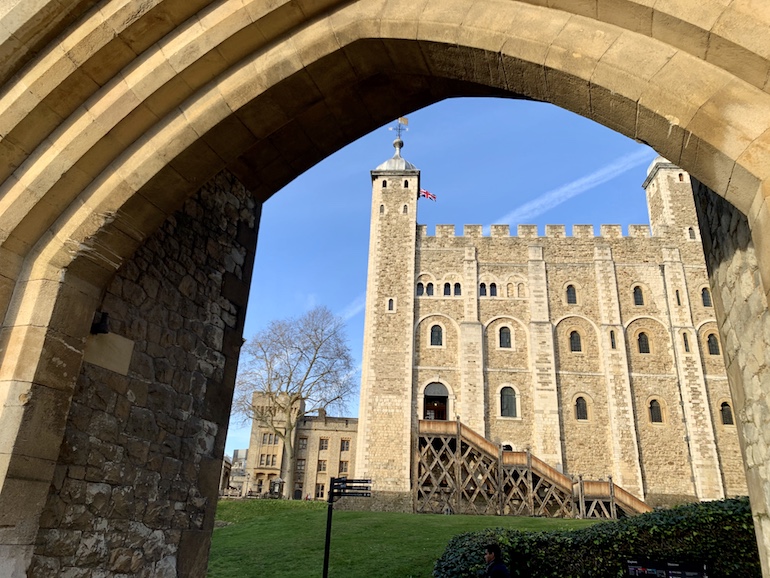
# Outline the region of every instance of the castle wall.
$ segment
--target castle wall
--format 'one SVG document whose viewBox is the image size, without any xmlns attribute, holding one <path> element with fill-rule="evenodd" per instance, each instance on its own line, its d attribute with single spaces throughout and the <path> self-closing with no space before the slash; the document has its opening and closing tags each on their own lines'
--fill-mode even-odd
<svg viewBox="0 0 770 578">
<path fill-rule="evenodd" d="M 259 208 L 241 184 L 225 172 L 211 180 L 159 229 L 116 274 L 105 294 L 101 310 L 109 314 L 109 335 L 91 335 L 73 397 L 54 478 L 40 522 L 33 561 L 27 576 L 39 578 L 61 575 L 94 578 L 103 576 L 177 578 L 204 576 L 215 511 L 223 453 L 254 253 Z M 130 344 L 127 350 L 108 346 Z"/>
<path fill-rule="evenodd" d="M 634 225 L 625 237 L 619 226 L 574 226 L 569 237 L 562 225 L 548 225 L 542 237 L 534 226 L 520 225 L 513 236 L 508 225 L 492 225 L 487 236 L 480 225 L 465 225 L 459 235 L 454 225 L 438 225 L 433 235 L 415 221 L 416 243 L 411 253 L 405 239 L 386 240 L 378 235 L 369 259 L 415 261 L 412 287 L 398 280 L 399 302 L 414 302 L 412 341 L 400 346 L 413 348 L 411 407 L 414 419 L 423 419 L 424 389 L 435 381 L 448 389 L 447 420 L 457 419 L 493 441 L 520 450 L 527 449 L 561 471 L 590 478 L 613 477 L 615 482 L 654 505 L 716 498 L 745 491 L 738 461 L 726 456 L 738 447 L 734 426 L 722 423 L 721 403 L 730 403 L 721 356 L 710 350 L 709 335 L 716 333 L 713 305 L 704 301 L 703 290 L 709 288 L 688 175 L 669 163 L 656 160 L 645 183 L 652 225 Z M 365 369 L 378 385 L 364 391 L 364 404 L 392 402 L 378 391 L 395 374 L 380 375 L 365 363 Z M 398 346 L 398 338 L 372 331 L 365 336 L 365 355 Z M 385 295 L 373 299 L 372 327 L 393 315 L 380 309 Z M 410 458 L 402 441 L 390 448 L 384 461 Z M 512 388 L 516 406 L 503 414 L 501 397 L 505 388 Z M 440 328 L 441 344 L 431 343 L 433 327 Z M 577 402 L 586 404 L 586 415 L 578 414 Z M 506 342 L 502 347 L 500 329 L 507 331 Z M 382 198 L 375 185 L 374 198 Z"/>
</svg>

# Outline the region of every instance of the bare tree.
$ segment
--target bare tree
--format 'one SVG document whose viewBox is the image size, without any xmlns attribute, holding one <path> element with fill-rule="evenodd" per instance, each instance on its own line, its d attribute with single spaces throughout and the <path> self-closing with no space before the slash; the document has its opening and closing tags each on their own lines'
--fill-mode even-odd
<svg viewBox="0 0 770 578">
<path fill-rule="evenodd" d="M 342 408 L 345 402 L 355 390 L 354 365 L 346 340 L 343 320 L 335 316 L 325 307 L 316 307 L 300 317 L 273 321 L 246 343 L 241 353 L 239 374 L 233 407 L 236 413 L 257 423 L 282 439 L 288 463 L 284 486 L 284 495 L 290 497 L 293 490 L 295 462 L 295 432 L 297 424 L 305 415 Z"/>
</svg>

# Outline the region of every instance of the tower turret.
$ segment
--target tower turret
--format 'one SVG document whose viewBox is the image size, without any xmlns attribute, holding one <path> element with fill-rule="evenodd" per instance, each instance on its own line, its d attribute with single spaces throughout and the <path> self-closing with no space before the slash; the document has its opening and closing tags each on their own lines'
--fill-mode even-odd
<svg viewBox="0 0 770 578">
<path fill-rule="evenodd" d="M 371 172 L 372 201 L 363 356 L 359 419 L 360 428 L 357 461 L 357 476 L 372 477 L 374 497 L 391 507 L 393 501 L 404 501 L 400 509 L 409 509 L 410 461 L 402 458 L 410 455 L 412 418 L 412 386 L 411 363 L 413 351 L 414 261 L 397 256 L 414 255 L 416 239 L 416 216 L 420 171 L 400 155 L 404 144 L 400 137 L 393 142 L 395 154 Z"/>
</svg>

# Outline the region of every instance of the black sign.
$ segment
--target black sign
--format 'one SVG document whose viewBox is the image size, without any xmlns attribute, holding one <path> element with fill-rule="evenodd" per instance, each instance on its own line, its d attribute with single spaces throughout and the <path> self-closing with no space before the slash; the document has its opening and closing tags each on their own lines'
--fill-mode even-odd
<svg viewBox="0 0 770 578">
<path fill-rule="evenodd" d="M 663 561 L 657 561 L 644 558 L 638 558 L 626 561 L 626 572 L 625 576 L 630 577 L 682 578 L 708 578 L 707 567 L 705 563 L 690 563 Z"/>
</svg>

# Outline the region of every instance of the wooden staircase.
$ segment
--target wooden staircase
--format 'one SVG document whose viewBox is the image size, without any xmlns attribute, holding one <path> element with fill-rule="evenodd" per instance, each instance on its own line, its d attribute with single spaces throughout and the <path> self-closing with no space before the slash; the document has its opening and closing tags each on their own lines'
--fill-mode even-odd
<svg viewBox="0 0 770 578">
<path fill-rule="evenodd" d="M 460 422 L 420 420 L 418 425 L 417 448 L 415 455 L 413 489 L 415 511 L 419 513 L 454 513 L 488 515 L 505 515 L 613 519 L 651 511 L 650 506 L 610 481 L 589 481 L 565 475 L 528 452 L 502 451 L 499 447 Z"/>
</svg>

